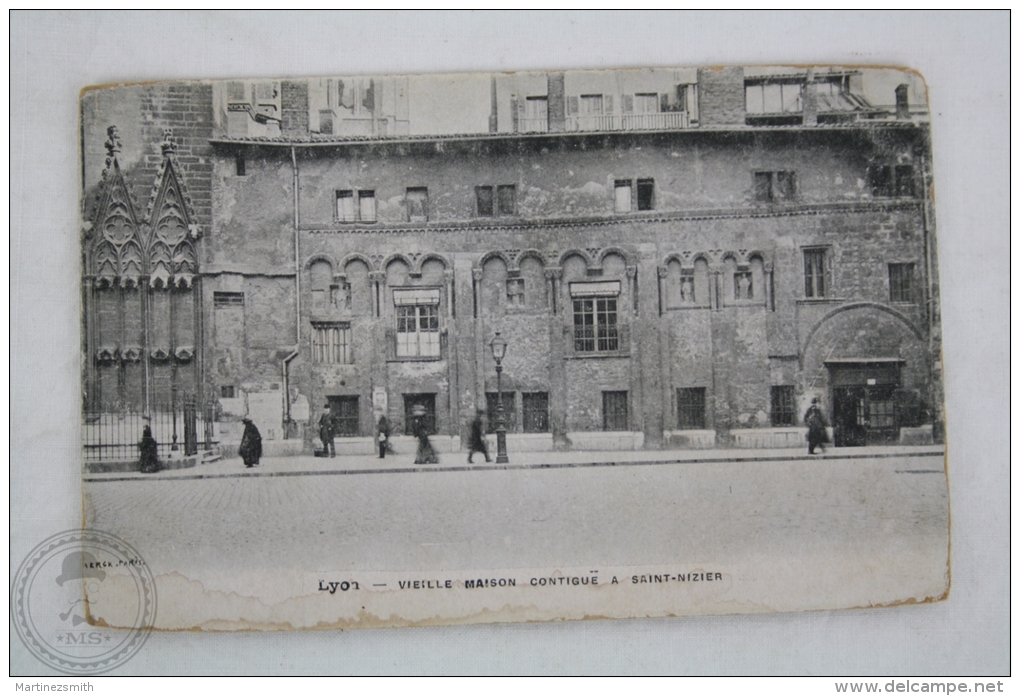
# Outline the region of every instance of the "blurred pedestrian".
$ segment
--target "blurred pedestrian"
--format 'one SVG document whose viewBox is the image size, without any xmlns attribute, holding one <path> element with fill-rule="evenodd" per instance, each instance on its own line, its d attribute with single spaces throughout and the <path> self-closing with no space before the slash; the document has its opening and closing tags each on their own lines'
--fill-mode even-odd
<svg viewBox="0 0 1020 696">
<path fill-rule="evenodd" d="M 469 450 L 468 463 L 473 463 L 473 456 L 475 452 L 481 452 L 485 457 L 486 462 L 491 462 L 486 443 L 482 417 L 484 412 L 479 409 L 471 425 L 471 432 L 469 444 Z"/>
<path fill-rule="evenodd" d="M 319 420 L 319 436 L 323 445 L 323 456 L 335 457 L 335 447 L 334 443 L 335 431 L 335 424 L 329 403 L 324 405 L 322 414 Z"/>
<path fill-rule="evenodd" d="M 388 424 L 388 420 L 384 414 L 379 419 L 377 426 L 377 440 L 378 444 L 379 458 L 384 458 L 387 452 L 393 453 L 392 447 L 390 443 L 390 427 Z"/>
<path fill-rule="evenodd" d="M 418 440 L 418 447 L 414 464 L 433 464 L 439 462 L 437 455 L 429 440 L 429 430 L 425 422 L 425 411 L 423 407 L 415 407 L 412 412 L 414 417 L 412 425 L 412 433 Z"/>
<path fill-rule="evenodd" d="M 244 431 L 238 453 L 242 458 L 246 468 L 251 468 L 258 465 L 262 454 L 262 440 L 261 435 L 257 428 L 251 419 L 246 416 L 242 420 L 244 427 Z"/>
</svg>

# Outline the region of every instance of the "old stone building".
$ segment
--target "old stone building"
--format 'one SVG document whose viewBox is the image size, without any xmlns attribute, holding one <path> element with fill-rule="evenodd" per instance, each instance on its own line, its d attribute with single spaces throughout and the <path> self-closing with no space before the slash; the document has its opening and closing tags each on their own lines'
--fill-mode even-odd
<svg viewBox="0 0 1020 696">
<path fill-rule="evenodd" d="M 941 377 L 929 152 L 923 88 L 911 76 L 849 71 L 784 71 L 731 68 L 420 78 L 377 77 L 140 86 L 112 106 L 102 92 L 86 94 L 83 112 L 86 193 L 84 378 L 87 412 L 152 410 L 187 391 L 207 420 L 208 439 L 232 440 L 240 415 L 251 414 L 273 452 L 310 450 L 321 405 L 332 404 L 340 452 L 372 452 L 375 423 L 384 412 L 396 431 L 405 432 L 412 407 L 424 407 L 441 450 L 458 450 L 476 408 L 495 416 L 497 380 L 490 344 L 497 331 L 508 342 L 501 383 L 511 450 L 801 445 L 803 411 L 816 395 L 831 416 L 838 445 L 921 441 L 940 436 Z M 103 152 L 109 124 L 120 128 Z"/>
</svg>

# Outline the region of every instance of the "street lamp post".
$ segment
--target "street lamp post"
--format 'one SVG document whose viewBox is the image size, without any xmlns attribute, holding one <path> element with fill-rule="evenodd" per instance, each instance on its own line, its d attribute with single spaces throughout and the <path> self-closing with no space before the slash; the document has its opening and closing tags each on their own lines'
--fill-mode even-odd
<svg viewBox="0 0 1020 696">
<path fill-rule="evenodd" d="M 497 441 L 497 463 L 509 463 L 506 447 L 506 436 L 505 415 L 501 387 L 502 361 L 506 352 L 507 344 L 498 330 L 490 345 L 496 365 L 497 383 L 497 425 L 496 429 Z"/>
</svg>

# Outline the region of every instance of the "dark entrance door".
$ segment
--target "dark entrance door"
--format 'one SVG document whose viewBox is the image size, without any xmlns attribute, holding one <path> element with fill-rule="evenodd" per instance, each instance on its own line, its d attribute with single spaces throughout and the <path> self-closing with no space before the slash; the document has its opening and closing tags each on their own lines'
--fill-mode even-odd
<svg viewBox="0 0 1020 696">
<path fill-rule="evenodd" d="M 335 436 L 340 437 L 355 437 L 359 435 L 359 396 L 327 396 L 333 421 Z"/>
<path fill-rule="evenodd" d="M 834 445 L 847 447 L 886 444 L 896 442 L 899 435 L 899 421 L 896 406 L 896 393 L 899 386 L 901 362 L 898 358 L 872 361 L 827 362 L 832 390 Z"/>
</svg>

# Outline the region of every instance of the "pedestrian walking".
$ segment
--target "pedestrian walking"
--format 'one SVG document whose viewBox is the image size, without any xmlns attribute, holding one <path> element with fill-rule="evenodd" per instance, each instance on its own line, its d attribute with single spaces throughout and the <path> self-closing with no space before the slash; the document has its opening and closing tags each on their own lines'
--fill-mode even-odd
<svg viewBox="0 0 1020 696">
<path fill-rule="evenodd" d="M 390 428 L 388 424 L 388 420 L 384 414 L 379 419 L 377 426 L 377 437 L 379 456 L 380 459 L 384 459 L 387 452 L 392 453 L 392 447 L 390 443 Z"/>
<path fill-rule="evenodd" d="M 425 410 L 421 407 L 417 407 L 412 411 L 414 418 L 412 425 L 412 433 L 418 440 L 418 447 L 414 464 L 433 464 L 439 462 L 437 455 L 429 440 L 429 432 L 424 420 Z"/>
<path fill-rule="evenodd" d="M 468 463 L 473 463 L 473 456 L 475 452 L 481 452 L 485 457 L 486 462 L 491 462 L 486 443 L 482 418 L 483 414 L 483 410 L 478 410 L 474 419 L 471 424 L 471 432 L 469 444 L 469 450 Z"/>
<path fill-rule="evenodd" d="M 335 457 L 335 444 L 334 446 L 335 426 L 330 406 L 328 403 L 324 405 L 323 412 L 319 420 L 319 436 L 323 445 L 323 456 Z"/>
<path fill-rule="evenodd" d="M 808 444 L 808 454 L 815 454 L 815 447 L 821 448 L 823 454 L 825 451 L 825 444 L 830 441 L 828 435 L 827 428 L 828 424 L 823 412 L 819 405 L 819 399 L 814 397 L 809 408 L 805 414 L 804 421 L 808 428 L 807 438 Z"/>
<path fill-rule="evenodd" d="M 152 434 L 151 428 L 148 424 L 143 427 L 142 438 L 138 444 L 140 454 L 139 465 L 140 472 L 145 473 L 155 473 L 161 470 L 161 466 L 158 457 L 158 444 Z"/>
<path fill-rule="evenodd" d="M 238 453 L 242 458 L 246 468 L 251 468 L 258 465 L 262 454 L 262 440 L 260 432 L 250 418 L 246 417 L 241 419 L 244 426 L 244 431 Z"/>
</svg>

